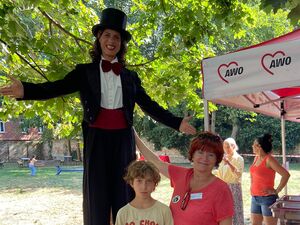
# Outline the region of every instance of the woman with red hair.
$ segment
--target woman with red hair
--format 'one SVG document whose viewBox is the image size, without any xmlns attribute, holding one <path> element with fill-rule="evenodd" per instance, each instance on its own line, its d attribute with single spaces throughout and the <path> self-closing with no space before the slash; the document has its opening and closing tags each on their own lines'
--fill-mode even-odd
<svg viewBox="0 0 300 225">
<path fill-rule="evenodd" d="M 146 160 L 150 161 L 156 165 L 162 174 L 170 179 L 171 185 L 174 189 L 170 204 L 170 206 L 175 225 L 231 225 L 234 212 L 233 207 L 233 200 L 232 195 L 228 186 L 225 182 L 213 175 L 212 171 L 222 160 L 224 154 L 223 145 L 223 140 L 217 135 L 210 132 L 202 132 L 195 137 L 191 142 L 188 154 L 188 158 L 192 163 L 192 168 L 188 168 L 177 166 L 161 161 L 142 141 L 136 133 L 135 137 L 137 146 L 144 156 Z"/>
</svg>

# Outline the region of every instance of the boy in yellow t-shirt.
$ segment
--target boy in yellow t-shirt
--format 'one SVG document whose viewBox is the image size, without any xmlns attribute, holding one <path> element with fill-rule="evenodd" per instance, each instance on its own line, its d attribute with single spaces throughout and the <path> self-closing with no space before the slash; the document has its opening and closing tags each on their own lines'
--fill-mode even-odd
<svg viewBox="0 0 300 225">
<path fill-rule="evenodd" d="M 138 225 L 142 224 L 157 225 L 173 225 L 173 220 L 171 212 L 168 206 L 152 198 L 151 194 L 155 189 L 159 182 L 161 178 L 158 170 L 155 165 L 150 162 L 144 161 L 133 161 L 129 166 L 125 175 L 124 179 L 127 183 L 131 185 L 135 192 L 135 198 L 129 203 L 120 209 L 118 212 L 115 225 Z"/>
</svg>

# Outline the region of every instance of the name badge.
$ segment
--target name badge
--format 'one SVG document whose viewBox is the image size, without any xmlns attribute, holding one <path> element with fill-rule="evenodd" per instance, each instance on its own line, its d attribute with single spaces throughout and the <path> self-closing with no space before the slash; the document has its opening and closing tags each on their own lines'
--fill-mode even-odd
<svg viewBox="0 0 300 225">
<path fill-rule="evenodd" d="M 190 200 L 201 199 L 203 198 L 203 193 L 192 193 L 190 197 Z"/>
</svg>

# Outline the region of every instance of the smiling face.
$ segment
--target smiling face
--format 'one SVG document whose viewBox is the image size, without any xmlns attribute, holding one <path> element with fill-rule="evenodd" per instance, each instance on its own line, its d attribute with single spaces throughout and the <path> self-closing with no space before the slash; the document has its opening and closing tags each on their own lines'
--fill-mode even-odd
<svg viewBox="0 0 300 225">
<path fill-rule="evenodd" d="M 140 177 L 134 178 L 133 183 L 132 181 L 131 186 L 134 190 L 137 198 L 139 198 L 146 199 L 151 198 L 151 194 L 155 189 L 156 185 L 152 177 L 148 175 L 147 174 L 144 178 Z"/>
<path fill-rule="evenodd" d="M 217 161 L 217 158 L 215 153 L 209 151 L 197 150 L 194 153 L 192 158 L 193 164 L 194 169 L 199 171 L 200 172 L 211 172 L 215 166 Z"/>
<path fill-rule="evenodd" d="M 218 166 L 221 161 L 222 161 L 224 153 L 223 146 L 223 141 L 219 135 L 206 131 L 207 132 L 202 132 L 197 135 L 197 137 L 193 138 L 191 142 L 188 154 L 188 159 L 193 162 L 194 153 L 199 150 L 204 150 L 204 152 L 208 152 L 214 154 L 216 158 L 216 161 L 214 166 Z"/>
<path fill-rule="evenodd" d="M 115 58 L 117 54 L 120 50 L 121 46 L 121 34 L 118 32 L 114 30 L 110 29 L 106 29 L 102 32 L 99 32 L 99 40 L 102 52 L 102 55 L 106 60 L 111 61 Z"/>
</svg>

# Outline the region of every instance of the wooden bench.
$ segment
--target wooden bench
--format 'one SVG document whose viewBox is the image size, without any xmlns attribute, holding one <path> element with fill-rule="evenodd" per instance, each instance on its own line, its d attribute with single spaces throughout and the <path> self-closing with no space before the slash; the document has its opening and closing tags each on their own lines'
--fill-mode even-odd
<svg viewBox="0 0 300 225">
<path fill-rule="evenodd" d="M 83 172 L 83 168 L 61 168 L 60 166 L 56 166 L 56 172 L 57 170 L 56 175 L 60 175 L 61 172 Z"/>
</svg>

